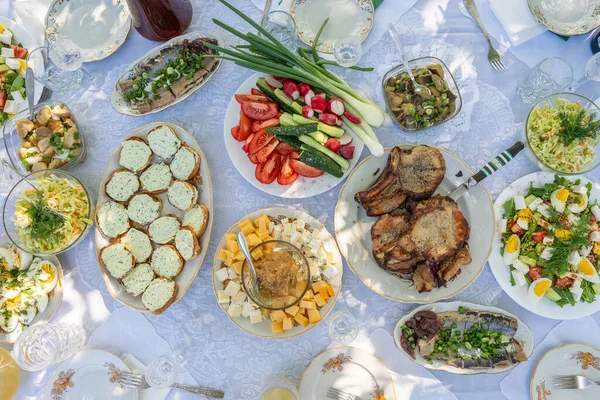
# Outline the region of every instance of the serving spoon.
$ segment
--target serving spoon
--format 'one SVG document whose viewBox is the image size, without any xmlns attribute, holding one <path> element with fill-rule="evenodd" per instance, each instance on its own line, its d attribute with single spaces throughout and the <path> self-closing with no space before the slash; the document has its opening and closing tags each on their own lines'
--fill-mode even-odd
<svg viewBox="0 0 600 400">
<path fill-rule="evenodd" d="M 262 303 L 266 305 L 270 305 L 272 299 L 270 295 L 260 288 L 257 274 L 252 259 L 244 233 L 241 231 L 237 233 L 237 241 L 241 250 L 247 261 L 253 278 L 252 289 L 258 300 Z"/>
</svg>

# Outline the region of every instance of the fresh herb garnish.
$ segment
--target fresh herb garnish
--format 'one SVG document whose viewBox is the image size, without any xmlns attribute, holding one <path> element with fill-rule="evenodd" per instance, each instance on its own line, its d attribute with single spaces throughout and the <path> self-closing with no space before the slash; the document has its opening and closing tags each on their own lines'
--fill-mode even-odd
<svg viewBox="0 0 600 400">
<path fill-rule="evenodd" d="M 571 114 L 561 111 L 559 114 L 561 128 L 559 130 L 558 134 L 561 140 L 564 144 L 569 145 L 576 141 L 580 141 L 589 138 L 595 138 L 600 132 L 600 120 L 595 120 L 595 113 L 590 114 L 585 110 L 581 110 L 576 114 Z"/>
<path fill-rule="evenodd" d="M 35 239 L 43 239 L 52 236 L 55 232 L 58 229 L 63 225 L 64 221 L 47 207 L 43 198 L 40 197 L 31 203 L 31 207 L 28 209 L 27 214 L 31 219 L 31 223 L 28 229 L 29 229 L 31 237 Z"/>
</svg>

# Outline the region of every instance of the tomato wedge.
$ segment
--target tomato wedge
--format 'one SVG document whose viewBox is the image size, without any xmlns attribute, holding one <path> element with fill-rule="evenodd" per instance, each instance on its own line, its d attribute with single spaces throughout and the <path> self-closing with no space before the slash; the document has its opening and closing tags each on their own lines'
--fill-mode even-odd
<svg viewBox="0 0 600 400">
<path fill-rule="evenodd" d="M 259 164 L 258 160 L 256 156 L 256 155 L 249 153 L 248 152 L 248 157 L 251 162 L 256 165 L 257 164 Z"/>
<path fill-rule="evenodd" d="M 250 154 L 254 154 L 264 147 L 270 142 L 274 135 L 267 134 L 265 130 L 259 131 L 255 133 L 253 139 L 248 148 Z"/>
<path fill-rule="evenodd" d="M 265 129 L 278 126 L 279 124 L 279 118 L 275 117 L 277 118 L 273 118 L 263 121 L 254 121 L 252 124 L 252 132 L 254 132 Z"/>
<path fill-rule="evenodd" d="M 254 135 L 255 134 L 251 134 L 248 138 L 245 143 L 242 147 L 242 150 L 247 153 L 248 153 L 248 150 L 249 146 L 253 139 Z"/>
<path fill-rule="evenodd" d="M 279 143 L 278 139 L 273 138 L 268 144 L 261 149 L 255 154 L 259 162 L 260 163 L 265 162 L 269 155 L 273 152 L 274 152 Z"/>
<path fill-rule="evenodd" d="M 301 176 L 308 177 L 317 177 L 321 176 L 325 173 L 320 170 L 310 166 L 296 159 L 290 159 L 290 165 L 293 170 Z"/>
<path fill-rule="evenodd" d="M 294 182 L 298 178 L 298 174 L 291 168 L 290 163 L 291 159 L 286 155 L 282 164 L 281 169 L 277 177 L 277 182 L 281 185 L 288 185 Z"/>
<path fill-rule="evenodd" d="M 244 102 L 241 106 L 242 112 L 247 116 L 255 120 L 259 120 L 264 121 L 275 117 L 278 112 L 278 108 L 276 104 L 272 103 L 250 102 Z"/>
<path fill-rule="evenodd" d="M 235 94 L 236 101 L 241 104 L 245 102 L 261 102 L 271 103 L 270 99 L 263 95 L 245 94 Z"/>
<path fill-rule="evenodd" d="M 269 156 L 265 162 L 261 164 L 257 165 L 255 172 L 255 176 L 258 181 L 264 184 L 269 184 L 273 182 L 277 177 L 279 173 L 281 162 L 281 157 L 278 153 L 274 152 L 269 155 Z"/>
<path fill-rule="evenodd" d="M 299 159 L 301 152 L 297 150 L 294 150 L 294 151 L 290 153 L 290 157 L 291 159 L 295 159 L 295 160 Z"/>
<path fill-rule="evenodd" d="M 263 92 L 258 89 L 254 88 L 251 89 L 251 94 L 254 95 L 256 95 L 265 96 Z"/>
<path fill-rule="evenodd" d="M 0 89 L 0 110 L 2 110 L 4 109 L 7 98 L 7 93 L 4 89 Z"/>
<path fill-rule="evenodd" d="M 236 126 L 231 129 L 231 133 L 233 137 L 236 141 L 239 141 L 239 126 Z"/>
<path fill-rule="evenodd" d="M 291 146 L 286 143 L 282 142 L 280 142 L 277 147 L 276 150 L 277 152 L 283 156 L 286 156 L 296 150 L 295 149 L 295 148 Z"/>
<path fill-rule="evenodd" d="M 13 49 L 15 58 L 24 59 L 26 58 L 28 54 L 28 50 L 22 47 L 15 45 L 11 45 L 9 46 Z"/>
<path fill-rule="evenodd" d="M 239 137 L 238 141 L 243 141 L 247 139 L 252 132 L 252 125 L 253 121 L 243 113 L 240 113 L 240 128 Z"/>
</svg>

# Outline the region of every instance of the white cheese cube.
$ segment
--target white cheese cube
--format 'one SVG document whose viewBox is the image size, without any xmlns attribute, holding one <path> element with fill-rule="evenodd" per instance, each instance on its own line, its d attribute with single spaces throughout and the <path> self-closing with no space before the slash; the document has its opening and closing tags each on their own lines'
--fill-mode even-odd
<svg viewBox="0 0 600 400">
<path fill-rule="evenodd" d="M 245 303 L 247 296 L 245 292 L 241 291 L 240 291 L 233 297 L 232 301 L 237 304 L 239 304 L 241 305 Z"/>
<path fill-rule="evenodd" d="M 241 287 L 240 284 L 233 281 L 230 281 L 224 291 L 225 293 L 231 297 L 234 297 L 239 292 Z"/>
<path fill-rule="evenodd" d="M 11 31 L 7 29 L 5 29 L 4 32 L 0 33 L 0 42 L 10 45 L 11 43 L 12 37 L 13 35 Z"/>
<path fill-rule="evenodd" d="M 275 232 L 282 232 L 282 226 L 280 225 L 274 225 L 272 229 Z M 272 225 L 272 222 L 271 223 Z"/>
<path fill-rule="evenodd" d="M 338 272 L 336 267 L 332 265 L 330 265 L 330 266 L 322 271 L 323 274 L 327 280 L 329 280 L 336 276 Z"/>
<path fill-rule="evenodd" d="M 520 260 L 519 259 L 515 259 L 513 262 L 512 266 L 517 270 L 523 274 L 528 273 L 529 269 L 529 266 Z"/>
<path fill-rule="evenodd" d="M 525 277 L 523 273 L 515 269 L 516 270 L 512 270 L 511 273 L 515 282 L 516 285 L 518 286 L 522 286 L 526 284 L 527 282 Z"/>
<path fill-rule="evenodd" d="M 550 218 L 551 215 L 550 214 L 548 211 L 548 209 L 550 206 L 546 204 L 540 204 L 537 208 L 537 210 L 536 211 L 546 218 Z"/>
<path fill-rule="evenodd" d="M 301 238 L 302 242 L 306 244 L 310 243 L 312 236 L 310 232 L 306 230 L 302 233 Z"/>
<path fill-rule="evenodd" d="M 514 201 L 515 207 L 516 210 L 520 210 L 526 208 L 526 205 L 524 197 L 520 195 L 518 195 L 514 197 Z"/>
<path fill-rule="evenodd" d="M 593 247 L 592 245 L 588 246 L 584 246 L 580 249 L 579 253 L 583 259 L 584 256 L 585 257 L 587 257 L 590 253 Z"/>
<path fill-rule="evenodd" d="M 270 234 L 271 233 L 272 233 L 274 229 L 275 225 L 274 222 L 270 221 L 272 222 L 269 222 L 268 230 Z"/>
<path fill-rule="evenodd" d="M 242 307 L 242 316 L 247 317 L 249 317 L 250 312 L 254 311 L 255 309 L 254 307 L 247 303 L 244 303 Z"/>
<path fill-rule="evenodd" d="M 550 236 L 545 236 L 543 240 L 543 244 L 545 245 L 552 244 L 554 241 L 554 237 Z"/>
<path fill-rule="evenodd" d="M 333 264 L 335 261 L 335 255 L 333 253 L 329 252 L 327 252 L 327 264 Z"/>
<path fill-rule="evenodd" d="M 573 289 L 571 286 L 570 290 L 571 294 L 572 294 L 574 299 L 576 302 L 580 301 L 583 292 L 583 288 L 580 287 L 576 289 Z"/>
<path fill-rule="evenodd" d="M 19 106 L 17 102 L 10 100 L 6 100 L 5 104 L 4 109 L 3 111 L 9 114 L 17 114 L 18 112 L 18 108 Z"/>
<path fill-rule="evenodd" d="M 582 283 L 582 279 L 581 278 L 579 279 L 574 279 L 573 283 L 570 289 L 575 289 L 575 290 L 580 288 Z M 577 275 L 576 273 L 575 275 Z"/>
<path fill-rule="evenodd" d="M 301 219 L 297 219 L 296 222 L 296 230 L 302 232 L 305 228 L 305 221 L 304 221 Z"/>
<path fill-rule="evenodd" d="M 582 258 L 581 257 L 577 251 L 573 251 L 569 254 L 568 259 L 569 264 L 576 266 L 578 265 Z"/>
<path fill-rule="evenodd" d="M 19 70 L 21 66 L 21 62 L 16 58 L 6 58 L 5 60 L 5 64 L 10 68 L 14 70 Z"/>
<path fill-rule="evenodd" d="M 225 303 L 227 304 L 222 304 L 221 308 L 222 307 L 226 312 L 229 309 L 230 305 L 230 303 Z"/>
<path fill-rule="evenodd" d="M 290 223 L 285 223 L 287 224 L 283 224 L 283 231 L 284 235 L 291 236 L 294 231 L 295 231 L 294 226 Z"/>
<path fill-rule="evenodd" d="M 498 232 L 502 233 L 506 232 L 507 228 L 507 222 L 508 222 L 506 218 L 503 218 L 499 220 L 497 226 Z"/>
<path fill-rule="evenodd" d="M 532 211 L 536 211 L 539 205 L 543 203 L 543 199 L 537 197 L 530 203 L 529 208 Z"/>
<path fill-rule="evenodd" d="M 262 322 L 262 315 L 260 311 L 261 310 L 255 310 L 249 313 L 250 323 L 253 324 L 259 323 Z"/>
<path fill-rule="evenodd" d="M 281 233 L 274 230 L 273 235 L 272 233 L 273 238 L 277 240 L 281 240 L 282 235 L 281 234 Z"/>
<path fill-rule="evenodd" d="M 594 216 L 596 220 L 596 221 L 600 221 L 600 207 L 597 205 L 595 205 L 591 207 L 591 211 Z"/>
<path fill-rule="evenodd" d="M 321 235 L 321 230 L 319 229 L 315 229 L 312 233 L 312 237 L 318 239 L 320 239 Z"/>
<path fill-rule="evenodd" d="M 229 277 L 227 268 L 225 267 L 216 271 L 215 276 L 216 274 L 217 279 L 221 282 L 225 281 Z"/>
<path fill-rule="evenodd" d="M 232 267 L 228 267 L 227 270 L 228 275 L 229 279 L 234 279 L 238 277 L 238 276 L 234 268 Z"/>
<path fill-rule="evenodd" d="M 258 305 L 252 301 L 253 300 L 248 297 L 247 299 L 247 303 L 251 306 L 256 309 L 257 307 L 258 309 Z"/>
<path fill-rule="evenodd" d="M 599 242 L 600 240 L 600 232 L 598 231 L 592 231 L 590 235 L 590 237 L 591 241 L 595 242 Z"/>
<path fill-rule="evenodd" d="M 573 186 L 572 185 L 571 190 L 576 193 L 585 194 L 587 195 L 587 188 L 584 186 Z"/>
<path fill-rule="evenodd" d="M 230 301 L 230 297 L 222 290 L 220 290 L 217 292 L 218 302 L 221 304 L 229 303 Z"/>
<path fill-rule="evenodd" d="M 25 100 L 22 95 L 20 91 L 13 91 L 15 92 L 11 92 L 11 93 L 13 100 L 20 104 L 25 102 Z"/>
<path fill-rule="evenodd" d="M 570 222 L 572 224 L 576 224 L 580 219 L 579 217 L 574 214 L 569 214 L 567 217 L 568 222 Z"/>
<path fill-rule="evenodd" d="M 540 258 L 542 258 L 546 260 L 548 260 L 552 257 L 552 253 L 553 249 L 550 247 L 546 247 L 542 252 L 540 255 Z"/>
<path fill-rule="evenodd" d="M 231 304 L 228 310 L 228 312 L 229 316 L 234 317 L 240 317 L 242 313 L 242 306 L 241 306 L 238 304 Z"/>
<path fill-rule="evenodd" d="M 13 58 L 15 57 L 14 50 L 11 48 L 7 48 L 3 47 L 0 52 L 0 56 L 8 58 Z"/>
<path fill-rule="evenodd" d="M 297 231 L 295 231 L 291 234 L 290 239 L 290 241 L 294 242 L 301 238 L 301 233 Z"/>
<path fill-rule="evenodd" d="M 302 251 L 306 254 L 309 254 L 311 252 L 311 248 L 308 246 L 306 245 L 302 247 Z"/>
<path fill-rule="evenodd" d="M 281 225 L 287 224 L 291 222 L 290 221 L 288 218 L 285 218 L 280 221 Z"/>
<path fill-rule="evenodd" d="M 312 278 L 316 277 L 320 275 L 320 271 L 318 267 L 319 266 L 312 266 L 308 269 L 310 269 L 310 274 L 311 278 Z"/>
</svg>

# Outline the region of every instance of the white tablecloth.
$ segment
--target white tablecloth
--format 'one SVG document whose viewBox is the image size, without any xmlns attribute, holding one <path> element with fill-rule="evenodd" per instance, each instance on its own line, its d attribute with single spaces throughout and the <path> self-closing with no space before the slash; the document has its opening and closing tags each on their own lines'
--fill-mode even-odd
<svg viewBox="0 0 600 400">
<path fill-rule="evenodd" d="M 88 159 L 73 172 L 96 194 L 104 166 L 126 132 L 152 121 L 169 121 L 180 125 L 192 133 L 203 149 L 212 173 L 214 193 L 214 222 L 208 254 L 199 275 L 183 299 L 160 316 L 146 316 L 158 333 L 174 348 L 188 348 L 190 373 L 200 385 L 215 385 L 225 389 L 228 399 L 256 399 L 261 387 L 270 377 L 285 375 L 297 381 L 308 363 L 330 344 L 324 322 L 303 336 L 285 341 L 278 341 L 255 338 L 236 328 L 221 310 L 214 297 L 211 282 L 212 261 L 217 244 L 227 228 L 250 211 L 273 205 L 282 205 L 302 208 L 323 222 L 333 232 L 333 214 L 339 188 L 313 198 L 302 200 L 286 200 L 265 195 L 243 180 L 226 155 L 223 140 L 223 117 L 233 92 L 252 72 L 227 63 L 208 85 L 185 102 L 156 115 L 137 118 L 123 116 L 113 111 L 109 104 L 111 89 L 116 79 L 130 63 L 155 46 L 132 30 L 126 44 L 108 59 L 89 65 L 89 69 L 102 69 L 108 77 L 102 91 L 86 93 L 75 99 L 63 98 L 75 111 L 88 144 Z M 403 16 L 422 40 L 451 44 L 460 49 L 464 67 L 476 70 L 478 98 L 472 109 L 468 129 L 453 133 L 443 126 L 425 134 L 407 135 L 394 128 L 379 128 L 378 135 L 385 146 L 418 141 L 447 148 L 462 158 L 473 168 L 479 167 L 512 144 L 518 137 L 518 129 L 528 110 L 516 93 L 518 82 L 529 67 L 508 51 L 503 57 L 509 69 L 506 73 L 496 73 L 487 61 L 487 44 L 474 23 L 458 11 L 459 0 L 421 0 Z M 92 238 L 90 234 L 78 247 L 59 257 L 66 271 L 64 300 L 55 320 L 82 323 L 89 334 L 103 322 L 111 312 L 123 306 L 110 297 L 98 270 Z M 379 327 L 390 332 L 398 317 L 413 307 L 380 297 L 365 287 L 349 268 L 345 267 L 342 290 L 335 310 L 348 309 L 360 318 L 362 334 L 368 336 Z M 503 294 L 487 267 L 480 278 L 461 298 L 495 304 L 518 316 L 534 330 L 536 344 L 559 322 L 538 317 L 524 310 Z M 507 374 L 462 376 L 436 372 L 435 376 L 460 399 L 503 399 L 498 384 Z M 213 24 L 212 18 L 219 18 L 241 29 L 247 29 L 223 5 L 214 0 L 194 0 L 195 11 L 192 28 L 204 31 L 216 31 L 229 42 L 232 38 Z M 484 185 L 495 198 L 510 182 L 536 169 L 525 156 L 520 156 L 506 169 L 486 180 Z M 363 57 L 360 64 L 376 66 L 389 60 L 394 50 L 388 36 L 384 35 Z M 351 72 L 347 77 L 382 103 L 380 73 L 366 74 Z M 24 374 L 19 400 L 40 398 L 47 373 Z M 261 13 L 250 1 L 234 0 L 234 4 L 257 20 Z M 9 0 L 0 0 L 0 15 L 12 17 L 13 11 Z M 600 96 L 599 84 L 588 84 L 582 89 L 589 95 Z M 582 57 L 570 59 L 576 69 L 582 67 L 588 53 L 582 51 Z M 589 41 L 579 38 L 568 45 L 589 48 Z M 551 38 L 549 46 L 564 46 L 560 38 Z M 590 180 L 600 182 L 600 172 L 587 175 Z M 577 330 L 578 321 L 565 322 Z M 539 49 L 539 60 L 545 56 L 543 49 Z M 523 392 L 517 399 L 529 398 Z"/>
</svg>

